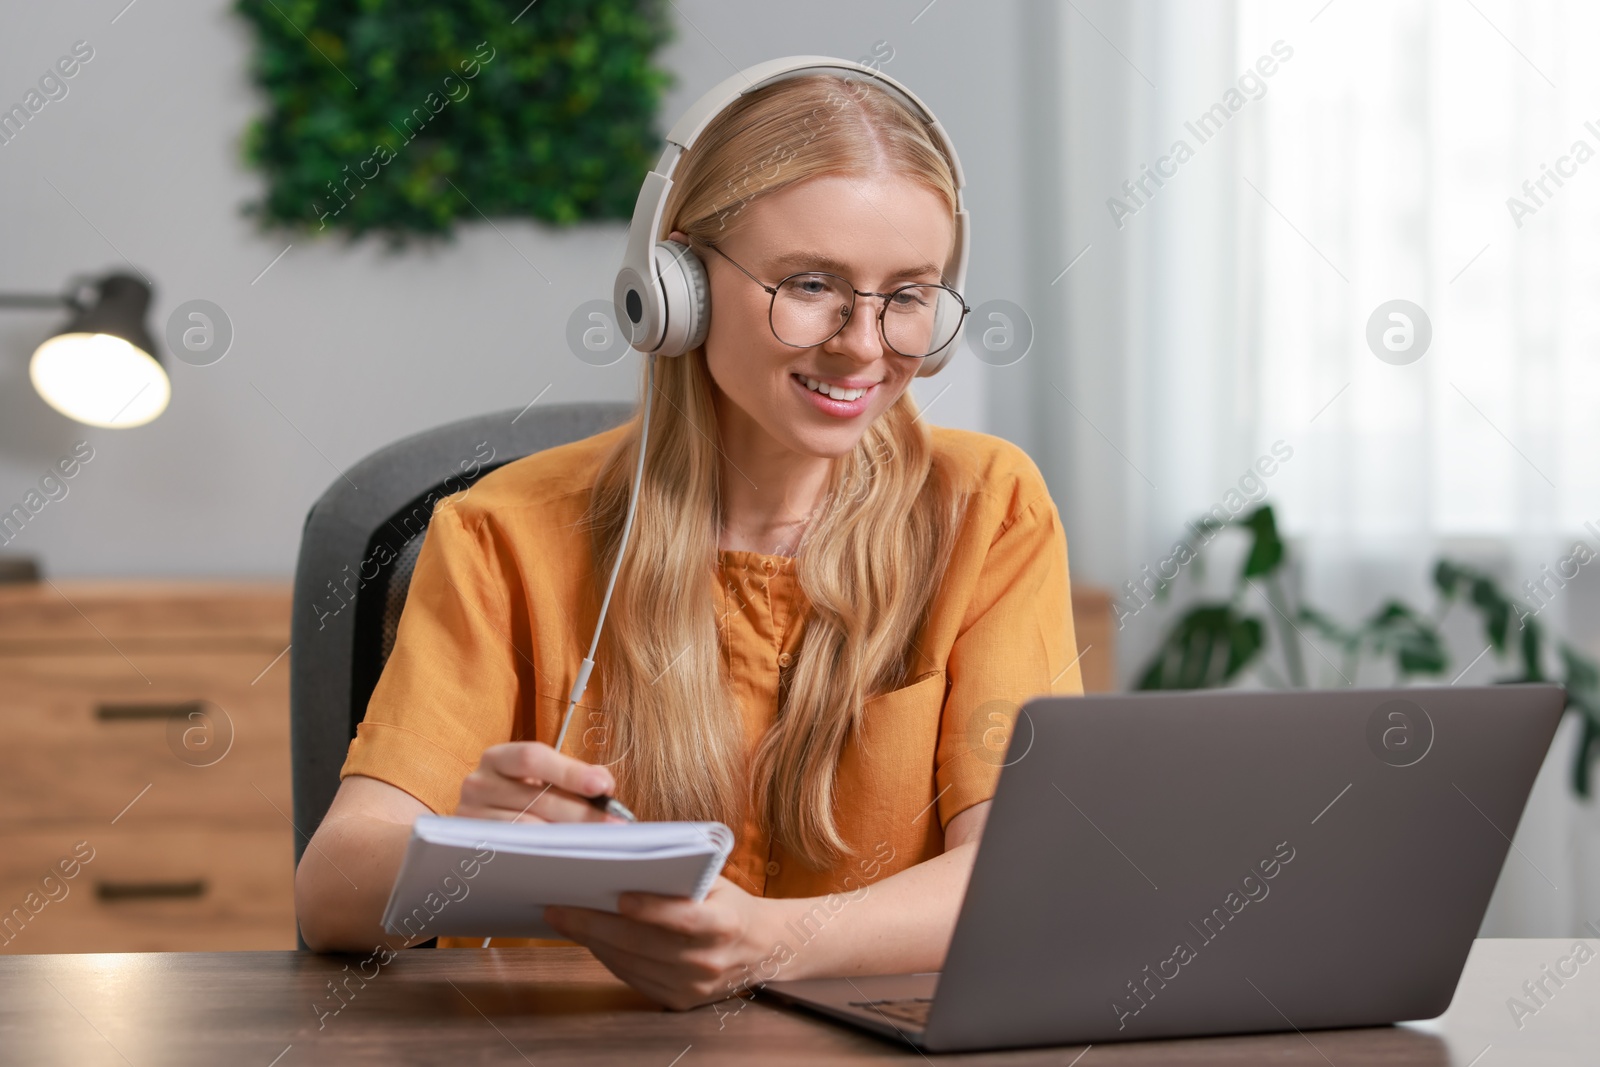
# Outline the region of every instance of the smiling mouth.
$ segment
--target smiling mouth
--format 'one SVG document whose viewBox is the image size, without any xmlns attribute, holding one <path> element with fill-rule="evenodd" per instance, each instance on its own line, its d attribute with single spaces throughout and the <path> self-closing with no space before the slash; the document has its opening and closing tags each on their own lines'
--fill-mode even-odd
<svg viewBox="0 0 1600 1067">
<path fill-rule="evenodd" d="M 846 402 L 854 401 L 866 395 L 870 388 L 859 388 L 849 389 L 831 385 L 796 373 L 794 377 L 811 390 L 835 400 Z"/>
</svg>

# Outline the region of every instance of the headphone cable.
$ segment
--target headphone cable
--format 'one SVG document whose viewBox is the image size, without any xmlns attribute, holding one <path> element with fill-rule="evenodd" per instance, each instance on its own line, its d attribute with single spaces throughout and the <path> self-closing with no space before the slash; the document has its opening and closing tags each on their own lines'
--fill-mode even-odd
<svg viewBox="0 0 1600 1067">
<path fill-rule="evenodd" d="M 654 375 L 655 357 L 650 354 L 647 358 L 647 380 L 638 456 L 632 487 L 616 557 L 602 600 L 596 625 L 588 652 L 579 669 L 554 747 L 557 752 L 561 752 L 574 710 L 584 693 L 594 665 L 594 661 L 605 620 L 629 541 L 642 483 L 654 395 Z"/>
</svg>

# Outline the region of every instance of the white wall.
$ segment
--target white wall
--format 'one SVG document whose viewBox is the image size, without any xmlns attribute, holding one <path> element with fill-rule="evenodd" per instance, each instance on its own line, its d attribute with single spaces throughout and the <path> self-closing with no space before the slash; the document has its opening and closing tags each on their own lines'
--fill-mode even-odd
<svg viewBox="0 0 1600 1067">
<path fill-rule="evenodd" d="M 341 470 L 395 438 L 457 418 L 525 404 L 549 386 L 541 403 L 631 397 L 637 389 L 637 361 L 594 369 L 570 355 L 563 336 L 568 315 L 579 303 L 609 296 L 626 229 L 621 222 L 562 229 L 511 219 L 464 225 L 454 247 L 391 257 L 375 238 L 347 248 L 335 240 L 259 233 L 238 209 L 262 184 L 240 161 L 240 137 L 263 103 L 247 77 L 252 35 L 224 0 L 180 4 L 97 2 L 10 5 L 0 43 L 0 103 L 19 102 L 38 76 L 77 41 L 88 40 L 96 55 L 0 154 L 0 291 L 59 292 L 74 274 L 136 265 L 156 283 L 150 329 L 158 333 L 179 303 L 202 297 L 223 307 L 237 331 L 230 354 L 210 367 L 168 361 L 175 395 L 166 414 L 143 428 L 115 431 L 78 426 L 48 408 L 27 383 L 27 357 L 62 317 L 49 312 L 0 312 L 0 511 L 11 506 L 80 438 L 92 442 L 95 459 L 0 554 L 35 556 L 56 576 L 288 576 L 306 509 Z M 881 40 L 894 50 L 883 70 L 907 83 L 940 115 L 962 154 L 975 233 L 968 281 L 969 303 L 1020 292 L 1023 239 L 1030 226 L 1024 192 L 1034 140 L 1023 133 L 1020 53 L 1031 16 L 1020 2 L 766 3 L 675 0 L 677 36 L 659 58 L 679 78 L 661 110 L 660 130 L 707 88 L 745 65 L 790 53 L 867 57 Z M 968 359 L 916 385 L 921 396 L 934 422 L 1006 433 L 1021 425 L 985 409 L 992 379 L 1022 374 Z"/>
</svg>

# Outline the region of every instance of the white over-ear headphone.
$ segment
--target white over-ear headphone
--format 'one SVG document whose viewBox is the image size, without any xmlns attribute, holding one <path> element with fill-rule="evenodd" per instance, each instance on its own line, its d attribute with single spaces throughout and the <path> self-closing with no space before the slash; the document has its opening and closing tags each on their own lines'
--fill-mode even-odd
<svg viewBox="0 0 1600 1067">
<path fill-rule="evenodd" d="M 709 293 L 704 265 L 696 254 L 682 243 L 661 239 L 662 218 L 676 164 L 713 119 L 742 96 L 769 84 L 798 76 L 823 73 L 870 81 L 890 92 L 922 119 L 949 162 L 956 188 L 955 239 L 943 276 L 958 293 L 964 289 L 968 250 L 968 217 L 963 198 L 964 176 L 953 144 L 934 114 L 905 86 L 871 67 L 851 61 L 821 56 L 796 56 L 765 61 L 732 76 L 712 88 L 684 113 L 666 135 L 666 145 L 655 168 L 645 176 L 633 216 L 626 251 L 615 281 L 613 298 L 618 325 L 636 350 L 647 355 L 679 356 L 704 341 L 710 320 Z M 930 376 L 946 365 L 961 341 L 959 334 L 942 348 L 922 359 L 917 376 Z M 935 336 L 945 323 L 935 320 Z M 940 303 L 940 319 L 947 309 Z"/>
<path fill-rule="evenodd" d="M 852 78 L 862 76 L 892 93 L 922 119 L 948 159 L 956 188 L 955 240 L 943 275 L 958 293 L 964 288 L 968 250 L 968 217 L 963 198 L 964 176 L 953 144 L 933 113 L 901 83 L 864 64 L 829 57 L 801 56 L 771 60 L 751 67 L 719 83 L 695 102 L 666 135 L 667 144 L 655 168 L 645 178 L 635 208 L 623 264 L 616 277 L 613 293 L 617 322 L 634 348 L 649 357 L 681 355 L 703 342 L 710 321 L 709 293 L 704 264 L 684 243 L 658 239 L 672 174 L 679 160 L 713 118 L 746 93 L 781 80 L 811 73 L 833 73 Z M 649 360 L 641 432 L 632 489 L 614 564 L 605 590 L 587 656 L 580 665 L 554 748 L 560 752 L 576 706 L 584 694 L 631 532 L 642 481 L 653 393 L 654 359 Z M 960 344 L 959 336 L 923 359 L 916 374 L 929 377 L 943 367 Z M 941 304 L 934 325 L 935 336 L 941 335 L 946 308 Z"/>
</svg>

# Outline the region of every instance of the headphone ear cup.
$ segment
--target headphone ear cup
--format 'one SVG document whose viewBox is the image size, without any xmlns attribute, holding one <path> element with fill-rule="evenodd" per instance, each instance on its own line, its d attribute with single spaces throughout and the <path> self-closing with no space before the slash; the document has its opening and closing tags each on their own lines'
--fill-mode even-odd
<svg viewBox="0 0 1600 1067">
<path fill-rule="evenodd" d="M 670 240 L 657 242 L 653 250 L 654 267 L 662 292 L 662 306 L 665 323 L 661 347 L 653 354 L 665 356 L 681 355 L 703 343 L 708 331 L 710 314 L 708 280 L 703 261 L 685 244 Z"/>
</svg>

